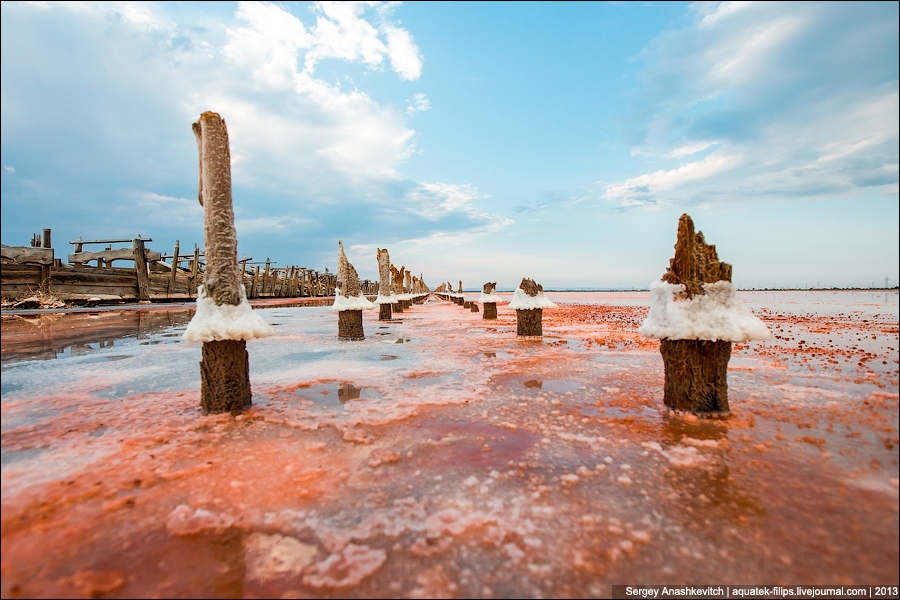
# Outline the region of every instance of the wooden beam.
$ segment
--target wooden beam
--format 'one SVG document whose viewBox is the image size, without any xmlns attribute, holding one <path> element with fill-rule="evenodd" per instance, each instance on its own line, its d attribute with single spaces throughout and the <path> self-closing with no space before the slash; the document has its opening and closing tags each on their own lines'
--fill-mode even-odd
<svg viewBox="0 0 900 600">
<path fill-rule="evenodd" d="M 139 301 L 149 301 L 149 276 L 143 239 L 136 238 L 132 241 L 133 251 L 133 256 L 137 281 Z"/>
<path fill-rule="evenodd" d="M 40 248 L 20 246 L 3 246 L 0 250 L 2 257 L 13 261 L 19 264 L 29 264 L 52 265 L 54 257 L 54 252 L 52 248 Z"/>
<path fill-rule="evenodd" d="M 116 260 L 135 260 L 134 249 L 128 249 L 106 250 L 98 252 L 88 252 L 70 253 L 68 256 L 68 261 L 73 264 L 82 264 L 94 260 L 104 261 L 107 265 Z M 143 263 L 160 261 L 161 257 L 161 253 L 144 248 Z M 143 240 L 135 238 L 140 241 L 143 249 Z"/>
</svg>

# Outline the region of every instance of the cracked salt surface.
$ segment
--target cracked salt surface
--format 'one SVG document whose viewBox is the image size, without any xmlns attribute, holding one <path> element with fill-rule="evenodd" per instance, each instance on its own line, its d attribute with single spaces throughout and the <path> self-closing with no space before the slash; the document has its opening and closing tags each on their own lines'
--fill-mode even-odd
<svg viewBox="0 0 900 600">
<path fill-rule="evenodd" d="M 76 595 L 381 596 L 606 596 L 616 582 L 734 583 L 782 581 L 845 584 L 898 579 L 898 396 L 896 295 L 886 307 L 863 294 L 737 293 L 777 336 L 773 341 L 736 344 L 729 373 L 731 418 L 703 419 L 661 411 L 663 373 L 657 343 L 635 332 L 647 313 L 639 293 L 553 293 L 559 308 L 544 310 L 545 340 L 522 342 L 515 337 L 515 311 L 500 304 L 498 321 L 486 328 L 479 315 L 442 300 L 414 306 L 387 326 L 365 313 L 366 341 L 340 343 L 330 308 L 271 308 L 259 311 L 277 335 L 248 343 L 255 407 L 238 417 L 199 414 L 199 346 L 172 343 L 186 319 L 112 339 L 87 340 L 90 350 L 60 354 L 46 330 L 66 331 L 67 315 L 44 324 L 3 321 L 2 413 L 3 596 Z"/>
</svg>

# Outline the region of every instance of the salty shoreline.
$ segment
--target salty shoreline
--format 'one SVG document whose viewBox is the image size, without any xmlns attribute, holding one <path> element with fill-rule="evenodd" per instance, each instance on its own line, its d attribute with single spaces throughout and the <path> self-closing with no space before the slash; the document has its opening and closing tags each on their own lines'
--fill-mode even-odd
<svg viewBox="0 0 900 600">
<path fill-rule="evenodd" d="M 70 595 L 187 595 L 317 597 L 608 596 L 611 583 L 774 584 L 894 583 L 898 576 L 898 340 L 896 295 L 762 292 L 741 296 L 775 333 L 774 341 L 736 344 L 729 371 L 731 417 L 698 420 L 662 411 L 662 366 L 657 343 L 635 333 L 646 312 L 644 294 L 552 294 L 561 307 L 545 311 L 543 340 L 516 340 L 514 313 L 501 304 L 497 323 L 435 299 L 386 324 L 367 312 L 365 342 L 337 342 L 334 316 L 325 308 L 296 311 L 283 307 L 262 309 L 279 334 L 250 346 L 254 407 L 241 417 L 200 415 L 196 369 L 198 347 L 176 342 L 184 324 L 174 323 L 107 347 L 83 348 L 54 360 L 3 361 L 3 596 Z"/>
</svg>

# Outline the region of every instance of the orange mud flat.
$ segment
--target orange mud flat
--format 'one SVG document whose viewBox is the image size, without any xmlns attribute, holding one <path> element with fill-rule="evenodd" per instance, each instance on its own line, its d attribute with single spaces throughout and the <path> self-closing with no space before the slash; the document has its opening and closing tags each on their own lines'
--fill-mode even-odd
<svg viewBox="0 0 900 600">
<path fill-rule="evenodd" d="M 515 312 L 500 304 L 496 322 L 436 298 L 383 322 L 366 311 L 364 342 L 338 342 L 336 315 L 326 308 L 271 307 L 258 309 L 278 335 L 248 343 L 255 406 L 241 416 L 205 416 L 199 411 L 199 346 L 181 342 L 185 314 L 117 318 L 61 315 L 3 319 L 2 478 L 2 597 L 609 597 L 612 584 L 773 585 L 824 584 L 896 585 L 898 578 L 898 340 L 896 295 L 880 304 L 863 295 L 814 298 L 772 294 L 743 297 L 774 334 L 772 341 L 735 345 L 729 372 L 730 416 L 712 419 L 666 413 L 662 406 L 663 371 L 657 343 L 636 333 L 647 311 L 641 294 L 547 294 L 561 306 L 544 311 L 544 338 L 516 338 Z"/>
</svg>

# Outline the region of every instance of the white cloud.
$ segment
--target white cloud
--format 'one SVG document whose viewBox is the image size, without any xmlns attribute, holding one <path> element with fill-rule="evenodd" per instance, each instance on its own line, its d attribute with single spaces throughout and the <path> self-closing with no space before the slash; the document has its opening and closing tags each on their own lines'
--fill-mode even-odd
<svg viewBox="0 0 900 600">
<path fill-rule="evenodd" d="M 416 93 L 412 101 L 407 101 L 409 105 L 407 108 L 407 113 L 411 115 L 420 112 L 424 112 L 430 110 L 430 103 L 425 94 L 423 93 Z"/>
<path fill-rule="evenodd" d="M 666 154 L 666 157 L 671 158 L 683 158 L 683 157 L 695 154 L 718 143 L 714 141 L 699 141 L 694 143 L 690 143 L 677 148 Z"/>
<path fill-rule="evenodd" d="M 14 167 L 7 165 L 3 165 L 4 170 L 9 173 L 11 174 L 15 174 L 15 172 L 16 172 Z"/>
<path fill-rule="evenodd" d="M 732 169 L 741 164 L 741 157 L 728 155 L 717 150 L 701 160 L 686 164 L 675 169 L 661 170 L 631 178 L 621 183 L 609 185 L 604 194 L 604 199 L 621 200 L 624 206 L 654 204 L 653 200 L 664 197 L 688 184 L 703 181 Z"/>
<path fill-rule="evenodd" d="M 259 217 L 248 219 L 237 218 L 235 221 L 235 227 L 239 235 L 243 234 L 260 232 L 264 233 L 269 232 L 283 231 L 291 227 L 301 227 L 309 224 L 311 220 L 287 216 L 280 216 L 278 217 Z"/>
<path fill-rule="evenodd" d="M 394 70 L 402 77 L 408 80 L 415 80 L 420 77 L 422 70 L 422 60 L 412 36 L 408 31 L 385 23 L 380 29 L 387 39 L 387 52 Z"/>
<path fill-rule="evenodd" d="M 639 55 L 647 64 L 638 77 L 642 86 L 641 103 L 632 107 L 630 138 L 632 155 L 687 162 L 673 168 L 670 162 L 622 181 L 607 183 L 603 197 L 627 206 L 711 201 L 761 196 L 788 197 L 850 193 L 863 188 L 897 186 L 897 175 L 884 167 L 897 163 L 900 132 L 896 63 L 883 58 L 897 52 L 896 7 L 875 4 L 863 12 L 853 5 L 829 4 L 727 3 L 696 3 L 694 24 L 682 29 L 663 33 Z M 700 161 L 688 158 L 715 145 L 715 149 Z"/>
</svg>

